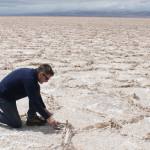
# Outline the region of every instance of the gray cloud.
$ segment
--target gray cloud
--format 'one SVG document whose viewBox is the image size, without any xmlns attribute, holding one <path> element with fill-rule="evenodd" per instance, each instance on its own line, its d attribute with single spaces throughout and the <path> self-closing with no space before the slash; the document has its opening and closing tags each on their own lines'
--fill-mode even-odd
<svg viewBox="0 0 150 150">
<path fill-rule="evenodd" d="M 0 0 L 0 14 L 13 14 L 32 13 L 41 13 L 45 12 L 70 11 L 118 11 L 122 10 L 127 11 L 149 11 L 150 9 L 150 1 L 148 0 L 128 0 L 124 1 L 120 0 Z"/>
</svg>

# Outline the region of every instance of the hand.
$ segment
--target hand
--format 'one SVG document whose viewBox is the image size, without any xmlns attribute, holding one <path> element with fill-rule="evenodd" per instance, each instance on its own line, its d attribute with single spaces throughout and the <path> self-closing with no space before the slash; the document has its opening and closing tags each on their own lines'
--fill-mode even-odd
<svg viewBox="0 0 150 150">
<path fill-rule="evenodd" d="M 53 127 L 57 126 L 59 123 L 59 122 L 55 120 L 51 117 L 50 116 L 47 120 L 48 124 Z"/>
<path fill-rule="evenodd" d="M 50 112 L 45 108 L 46 109 L 44 109 L 49 116 L 52 116 L 54 114 Z"/>
</svg>

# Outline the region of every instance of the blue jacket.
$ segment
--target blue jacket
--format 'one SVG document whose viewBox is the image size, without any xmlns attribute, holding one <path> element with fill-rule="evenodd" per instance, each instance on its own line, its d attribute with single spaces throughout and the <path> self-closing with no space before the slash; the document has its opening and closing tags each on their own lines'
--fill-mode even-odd
<svg viewBox="0 0 150 150">
<path fill-rule="evenodd" d="M 44 111 L 45 105 L 41 97 L 40 91 L 40 87 L 38 83 L 37 73 L 36 69 L 26 68 L 22 68 L 13 71 L 4 78 L 0 83 L 0 97 L 5 99 L 9 101 L 15 101 L 17 100 L 25 97 L 28 96 L 29 100 L 35 107 L 37 111 L 41 115 L 46 119 L 50 116 L 49 115 L 45 110 Z"/>
</svg>

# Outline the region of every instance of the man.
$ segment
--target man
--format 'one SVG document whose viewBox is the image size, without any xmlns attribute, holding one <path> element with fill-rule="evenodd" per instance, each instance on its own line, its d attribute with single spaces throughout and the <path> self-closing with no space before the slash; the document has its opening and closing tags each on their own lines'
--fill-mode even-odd
<svg viewBox="0 0 150 150">
<path fill-rule="evenodd" d="M 48 81 L 54 74 L 54 73 L 50 65 L 46 64 L 42 64 L 37 68 L 36 69 L 26 68 L 17 69 L 13 71 L 4 78 L 0 83 L 0 123 L 2 123 L 14 128 L 18 128 L 22 126 L 22 124 L 16 105 L 16 100 L 18 100 L 27 96 L 28 96 L 29 100 L 29 109 L 27 113 L 27 120 L 26 125 L 30 126 L 37 125 L 43 125 L 47 122 L 49 125 L 54 126 L 58 124 L 58 122 L 51 118 L 52 114 L 47 110 L 40 93 L 40 88 L 39 83 L 41 84 Z M 35 113 L 37 112 L 43 117 L 40 117 Z"/>
</svg>

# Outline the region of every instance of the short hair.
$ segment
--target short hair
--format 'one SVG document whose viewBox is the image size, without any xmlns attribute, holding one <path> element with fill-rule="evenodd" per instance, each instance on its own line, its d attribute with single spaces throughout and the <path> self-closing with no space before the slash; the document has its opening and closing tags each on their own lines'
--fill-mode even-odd
<svg viewBox="0 0 150 150">
<path fill-rule="evenodd" d="M 54 72 L 49 64 L 41 64 L 37 69 L 38 74 L 39 73 L 42 72 L 48 75 L 49 75 L 53 76 L 54 74 Z"/>
</svg>

